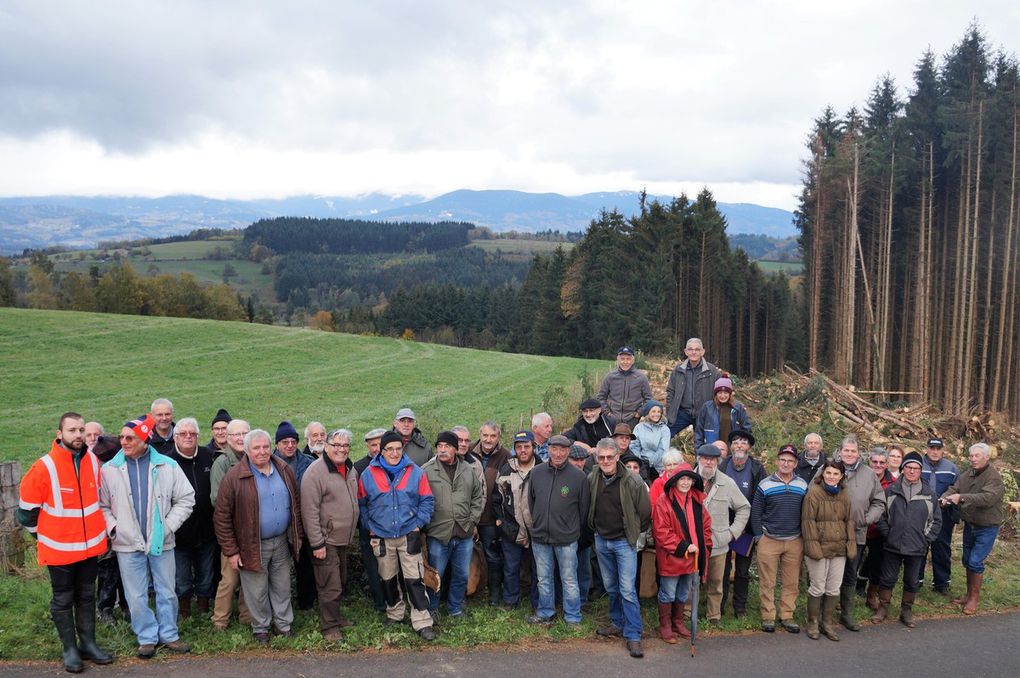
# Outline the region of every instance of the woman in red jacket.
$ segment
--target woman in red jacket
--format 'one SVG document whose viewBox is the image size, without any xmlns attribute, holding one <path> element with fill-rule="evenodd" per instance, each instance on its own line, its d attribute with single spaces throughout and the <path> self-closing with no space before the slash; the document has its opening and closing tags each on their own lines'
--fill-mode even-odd
<svg viewBox="0 0 1020 678">
<path fill-rule="evenodd" d="M 704 507 L 704 488 L 702 479 L 686 462 L 665 482 L 662 494 L 653 505 L 652 516 L 657 566 L 660 577 L 658 597 L 660 635 L 666 643 L 677 643 L 674 631 L 685 638 L 690 638 L 690 632 L 683 623 L 684 611 L 693 577 L 698 576 L 704 581 L 707 576 L 707 562 L 712 546 L 711 517 Z"/>
</svg>

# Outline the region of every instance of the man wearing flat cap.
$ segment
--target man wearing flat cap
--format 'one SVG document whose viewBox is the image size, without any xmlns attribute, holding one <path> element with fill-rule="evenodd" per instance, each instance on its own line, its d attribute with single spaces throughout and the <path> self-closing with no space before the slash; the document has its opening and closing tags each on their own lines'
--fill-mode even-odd
<svg viewBox="0 0 1020 678">
<path fill-rule="evenodd" d="M 607 374 L 599 387 L 596 398 L 602 406 L 604 412 L 618 421 L 624 423 L 633 428 L 640 421 L 641 411 L 645 403 L 653 398 L 649 380 L 645 373 L 634 368 L 635 356 L 634 349 L 629 346 L 623 346 L 618 349 L 616 360 L 616 368 Z"/>
<path fill-rule="evenodd" d="M 177 627 L 178 601 L 175 590 L 175 533 L 190 515 L 195 504 L 195 491 L 178 464 L 149 446 L 148 441 L 155 427 L 153 416 L 147 415 L 125 423 L 120 432 L 121 451 L 102 468 L 99 502 L 117 559 L 131 615 L 131 626 L 138 640 L 137 655 L 145 659 L 151 658 L 160 646 L 176 653 L 190 652 L 190 646 L 180 640 Z M 154 614 L 148 603 L 150 581 L 154 590 L 156 609 Z"/>
<path fill-rule="evenodd" d="M 370 543 L 377 562 L 386 604 L 385 625 L 399 624 L 403 619 L 405 611 L 404 595 L 409 600 L 411 608 L 410 616 L 412 628 L 427 642 L 436 638 L 429 609 L 429 599 L 423 580 L 422 546 L 423 532 L 430 522 L 434 511 L 434 497 L 426 475 L 404 452 L 404 444 L 399 432 L 387 431 L 380 440 L 380 451 L 367 466 L 365 473 L 359 476 L 359 497 L 360 519 L 370 532 Z"/>
<path fill-rule="evenodd" d="M 617 422 L 614 418 L 605 414 L 602 410 L 602 405 L 597 399 L 587 398 L 579 404 L 580 415 L 572 428 L 563 433 L 572 443 L 577 443 L 591 451 L 602 438 L 612 438 Z"/>
<path fill-rule="evenodd" d="M 732 478 L 718 470 L 721 453 L 714 444 L 704 444 L 697 449 L 697 472 L 703 480 L 705 489 L 704 505 L 711 517 L 712 539 L 712 551 L 709 559 L 706 597 L 707 603 L 707 618 L 709 622 L 718 622 L 721 618 L 723 593 L 723 580 L 730 543 L 742 536 L 750 516 L 750 503 Z"/>
</svg>

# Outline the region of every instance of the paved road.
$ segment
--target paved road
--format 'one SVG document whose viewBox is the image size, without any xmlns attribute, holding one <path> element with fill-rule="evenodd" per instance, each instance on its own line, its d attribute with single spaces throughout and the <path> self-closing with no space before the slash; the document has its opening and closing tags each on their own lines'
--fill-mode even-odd
<svg viewBox="0 0 1020 678">
<path fill-rule="evenodd" d="M 486 649 L 459 651 L 440 649 L 378 653 L 278 656 L 270 653 L 219 658 L 185 657 L 151 661 L 123 660 L 109 667 L 88 667 L 85 674 L 98 677 L 171 675 L 175 678 L 247 678 L 297 676 L 325 676 L 492 677 L 535 678 L 541 676 L 634 676 L 638 671 L 647 676 L 752 676 L 756 678 L 810 676 L 833 678 L 841 676 L 923 676 L 927 678 L 1016 678 L 1020 673 L 1020 612 L 1007 614 L 923 621 L 912 631 L 893 621 L 878 627 L 867 625 L 861 633 L 844 632 L 839 643 L 784 633 L 705 637 L 698 645 L 697 658 L 691 659 L 687 645 L 668 646 L 654 638 L 645 639 L 646 655 L 641 661 L 629 658 L 619 641 L 601 641 L 537 644 L 524 649 Z M 0 674 L 6 678 L 35 678 L 67 675 L 56 662 L 24 664 L 0 663 Z"/>
</svg>

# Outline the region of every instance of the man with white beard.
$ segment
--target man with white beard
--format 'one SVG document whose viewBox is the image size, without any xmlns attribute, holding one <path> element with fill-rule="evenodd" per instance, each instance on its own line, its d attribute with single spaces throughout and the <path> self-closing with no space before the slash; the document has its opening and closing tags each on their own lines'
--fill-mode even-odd
<svg viewBox="0 0 1020 678">
<path fill-rule="evenodd" d="M 732 431 L 729 437 L 730 454 L 720 466 L 719 471 L 734 480 L 741 493 L 750 502 L 758 485 L 767 475 L 762 464 L 751 457 L 751 450 L 755 443 L 754 436 L 748 431 Z M 735 617 L 740 618 L 745 616 L 749 582 L 749 571 L 753 558 L 753 541 L 744 552 L 738 551 L 736 543 L 731 546 L 730 553 L 726 553 L 726 561 L 723 578 L 722 606 L 728 598 L 730 570 L 735 561 L 733 608 Z M 740 540 L 741 547 L 750 539 L 750 526 L 748 523 Z"/>
<path fill-rule="evenodd" d="M 697 471 L 704 481 L 705 494 L 704 505 L 711 516 L 712 536 L 712 549 L 708 564 L 707 596 L 707 618 L 710 623 L 720 622 L 723 591 L 723 580 L 730 542 L 740 537 L 750 516 L 750 504 L 733 479 L 717 470 L 721 454 L 714 444 L 704 444 L 697 449 Z"/>
<path fill-rule="evenodd" d="M 304 454 L 312 458 L 320 458 L 324 452 L 327 432 L 325 427 L 322 423 L 315 421 L 311 421 L 305 428 L 304 433 L 306 444 L 303 450 Z"/>
</svg>

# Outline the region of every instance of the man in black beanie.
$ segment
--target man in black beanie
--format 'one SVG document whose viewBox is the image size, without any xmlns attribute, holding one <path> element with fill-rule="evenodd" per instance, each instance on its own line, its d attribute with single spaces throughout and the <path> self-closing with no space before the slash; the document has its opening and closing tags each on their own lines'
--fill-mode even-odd
<svg viewBox="0 0 1020 678">
<path fill-rule="evenodd" d="M 227 449 L 227 425 L 233 419 L 227 410 L 220 408 L 212 419 L 211 426 L 212 436 L 207 446 L 213 453 L 214 457 L 217 456 Z"/>
</svg>

